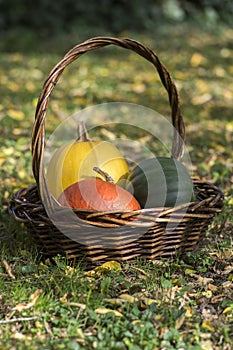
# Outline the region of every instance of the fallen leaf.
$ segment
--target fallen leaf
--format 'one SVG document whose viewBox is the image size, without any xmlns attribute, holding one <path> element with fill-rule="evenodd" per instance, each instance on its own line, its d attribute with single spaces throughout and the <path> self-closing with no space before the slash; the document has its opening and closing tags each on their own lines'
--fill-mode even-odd
<svg viewBox="0 0 233 350">
<path fill-rule="evenodd" d="M 214 74 L 218 76 L 219 77 L 224 77 L 226 75 L 226 71 L 222 68 L 224 67 L 219 66 L 215 66 L 213 70 Z"/>
<path fill-rule="evenodd" d="M 17 332 L 13 333 L 10 337 L 12 339 L 20 340 L 24 340 L 26 339 L 30 340 L 32 338 L 29 336 L 25 336 L 27 335 Z"/>
<path fill-rule="evenodd" d="M 121 271 L 121 264 L 119 262 L 115 261 L 111 261 L 103 263 L 99 268 L 96 269 L 101 269 L 101 268 L 105 270 L 112 271 L 117 271 L 117 272 Z"/>
<path fill-rule="evenodd" d="M 190 62 L 191 66 L 196 67 L 197 67 L 202 64 L 206 62 L 206 58 L 201 54 L 197 52 L 195 52 L 192 56 L 190 60 Z"/>
<path fill-rule="evenodd" d="M 9 109 L 7 113 L 9 117 L 15 120 L 23 120 L 24 118 L 24 113 L 22 111 L 13 109 Z"/>
<path fill-rule="evenodd" d="M 215 292 L 219 289 L 218 288 L 216 285 L 209 283 L 207 286 L 207 287 L 210 291 Z"/>
<path fill-rule="evenodd" d="M 107 272 L 112 271 L 118 273 L 121 271 L 121 264 L 116 261 L 111 261 L 104 263 L 101 265 L 96 267 L 92 270 L 86 272 L 86 275 L 89 277 L 99 277 L 103 274 Z"/>
<path fill-rule="evenodd" d="M 64 296 L 60 297 L 60 299 L 59 299 L 61 303 L 65 304 L 66 302 L 67 304 L 67 293 L 65 293 Z"/>
<path fill-rule="evenodd" d="M 176 321 L 175 324 L 176 329 L 178 329 L 179 330 L 183 324 L 185 320 L 186 314 L 181 315 Z"/>
<path fill-rule="evenodd" d="M 122 294 L 118 297 L 123 300 L 124 300 L 129 303 L 133 303 L 137 301 L 137 298 L 134 297 L 128 294 Z"/>
<path fill-rule="evenodd" d="M 142 322 L 139 320 L 133 320 L 132 323 L 134 324 Z"/>
<path fill-rule="evenodd" d="M 7 85 L 7 86 L 11 91 L 15 92 L 19 91 L 20 88 L 18 84 L 12 81 L 9 81 Z"/>
<path fill-rule="evenodd" d="M 230 281 L 226 281 L 222 283 L 222 287 L 225 288 L 229 289 L 227 288 L 233 288 L 233 283 Z"/>
<path fill-rule="evenodd" d="M 225 267 L 222 273 L 225 275 L 225 274 L 229 274 L 232 270 L 233 272 L 233 266 L 231 265 L 229 265 Z M 230 249 L 226 249 L 224 252 L 224 258 L 228 259 L 231 258 L 232 254 L 233 254 L 231 250 Z"/>
<path fill-rule="evenodd" d="M 36 302 L 36 301 L 41 293 L 42 293 L 42 289 L 39 289 L 33 293 L 30 297 L 29 300 L 31 301 L 28 303 L 20 303 L 16 305 L 13 309 L 14 310 L 19 311 L 17 312 L 21 312 L 34 306 Z"/>
<path fill-rule="evenodd" d="M 193 314 L 192 309 L 190 306 L 184 306 L 184 308 L 186 311 L 185 316 L 189 318 L 192 317 Z"/>
<path fill-rule="evenodd" d="M 123 316 L 122 313 L 119 312 L 119 311 L 106 308 L 98 308 L 93 311 L 98 314 L 103 314 L 112 313 L 116 316 L 118 317 L 122 317 Z"/>
<path fill-rule="evenodd" d="M 133 91 L 137 93 L 142 93 L 144 92 L 146 88 L 145 84 L 144 84 L 140 82 L 135 82 L 133 86 L 132 87 Z"/>
<path fill-rule="evenodd" d="M 10 277 L 14 280 L 16 279 L 13 273 L 12 274 L 12 270 L 11 267 L 5 259 L 3 259 L 2 262 L 4 266 L 6 271 Z"/>
<path fill-rule="evenodd" d="M 198 276 L 197 279 L 198 284 L 202 285 L 204 286 L 209 284 L 207 283 L 213 282 L 213 279 L 211 278 L 209 278 Z"/>
<path fill-rule="evenodd" d="M 203 321 L 202 323 L 202 327 L 212 332 L 216 329 L 211 325 L 211 322 L 207 320 L 208 321 Z"/>
<path fill-rule="evenodd" d="M 41 322 L 39 321 L 35 321 L 35 327 L 39 329 L 43 328 L 43 326 Z"/>
<path fill-rule="evenodd" d="M 209 299 L 210 298 L 212 297 L 212 291 L 210 290 L 206 290 L 208 291 L 205 291 L 201 294 L 204 296 Z"/>
<path fill-rule="evenodd" d="M 18 171 L 18 175 L 19 179 L 23 180 L 23 179 L 27 177 L 27 175 L 28 175 L 26 170 L 25 169 L 21 169 Z"/>
<path fill-rule="evenodd" d="M 144 297 L 140 299 L 145 303 L 145 304 L 149 306 L 154 303 L 156 303 L 158 305 L 162 304 L 161 303 L 161 301 L 159 300 L 147 298 L 148 297 Z"/>
<path fill-rule="evenodd" d="M 212 99 L 212 95 L 208 93 L 204 93 L 206 94 L 198 95 L 194 96 L 192 99 L 192 104 L 195 105 L 201 105 L 206 103 Z"/>
<path fill-rule="evenodd" d="M 147 274 L 143 269 L 133 266 L 132 267 L 133 269 L 140 272 L 142 275 L 148 276 L 148 272 Z"/>
<path fill-rule="evenodd" d="M 233 305 L 231 306 L 226 307 L 223 311 L 223 314 L 225 314 L 231 311 L 233 311 Z"/>
<path fill-rule="evenodd" d="M 201 350 L 213 350 L 213 342 L 212 344 L 211 340 L 204 340 L 200 342 L 201 348 Z"/>
<path fill-rule="evenodd" d="M 175 285 L 179 287 L 183 286 L 182 285 L 182 282 L 178 279 L 173 279 L 172 281 L 173 285 Z"/>
<path fill-rule="evenodd" d="M 215 296 L 211 298 L 211 303 L 213 303 L 214 304 L 219 302 L 223 300 L 224 296 L 224 294 L 220 294 L 220 295 Z"/>
</svg>

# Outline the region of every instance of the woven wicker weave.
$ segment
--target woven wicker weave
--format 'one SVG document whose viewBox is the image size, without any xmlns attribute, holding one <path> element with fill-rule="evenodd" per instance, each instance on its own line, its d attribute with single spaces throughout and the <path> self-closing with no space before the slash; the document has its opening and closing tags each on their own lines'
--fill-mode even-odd
<svg viewBox="0 0 233 350">
<path fill-rule="evenodd" d="M 86 41 L 72 48 L 52 70 L 45 81 L 42 91 L 39 97 L 35 115 L 35 121 L 32 136 L 32 168 L 36 183 L 34 186 L 19 190 L 13 197 L 9 205 L 10 211 L 17 221 L 25 223 L 28 230 L 36 240 L 44 256 L 64 255 L 69 259 L 85 260 L 89 263 L 94 264 L 113 259 L 120 260 L 131 260 L 137 257 L 151 259 L 176 255 L 177 251 L 181 253 L 196 250 L 214 216 L 221 211 L 223 200 L 223 194 L 219 189 L 211 184 L 193 178 L 196 196 L 196 201 L 172 208 L 154 208 L 146 209 L 136 212 L 99 212 L 84 210 L 73 210 L 81 213 L 86 218 L 82 221 L 74 222 L 61 221 L 65 214 L 65 208 L 59 207 L 48 192 L 45 196 L 40 193 L 40 183 L 46 184 L 42 166 L 45 143 L 45 119 L 51 93 L 64 69 L 71 63 L 85 53 L 112 44 L 133 51 L 143 57 L 154 65 L 168 94 L 171 111 L 172 124 L 177 131 L 174 135 L 171 153 L 172 157 L 179 160 L 182 156 L 185 131 L 183 120 L 180 111 L 179 99 L 175 85 L 168 71 L 153 51 L 135 40 L 104 37 L 97 37 Z M 112 246 L 106 247 L 101 244 L 101 238 L 95 231 L 95 227 L 102 227 L 105 233 L 113 242 Z M 52 222 L 45 209 L 49 207 L 55 208 L 59 217 L 59 227 Z M 80 229 L 85 235 L 88 244 L 79 243 L 74 239 L 76 231 L 80 233 Z M 140 229 L 143 234 L 138 235 Z M 131 219 L 136 215 L 136 220 Z"/>
</svg>

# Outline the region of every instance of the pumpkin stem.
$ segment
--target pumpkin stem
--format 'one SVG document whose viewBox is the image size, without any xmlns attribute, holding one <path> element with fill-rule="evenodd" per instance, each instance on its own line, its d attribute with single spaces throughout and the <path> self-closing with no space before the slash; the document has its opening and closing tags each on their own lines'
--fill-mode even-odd
<svg viewBox="0 0 233 350">
<path fill-rule="evenodd" d="M 102 170 L 98 167 L 93 167 L 93 170 L 99 174 L 103 177 L 104 177 L 105 181 L 111 183 L 115 184 L 114 183 L 114 181 L 112 177 L 106 172 Z"/>
<path fill-rule="evenodd" d="M 91 140 L 88 134 L 84 121 L 79 121 L 77 129 L 77 134 L 78 136 L 77 141 L 82 142 L 86 142 L 91 141 Z"/>
</svg>

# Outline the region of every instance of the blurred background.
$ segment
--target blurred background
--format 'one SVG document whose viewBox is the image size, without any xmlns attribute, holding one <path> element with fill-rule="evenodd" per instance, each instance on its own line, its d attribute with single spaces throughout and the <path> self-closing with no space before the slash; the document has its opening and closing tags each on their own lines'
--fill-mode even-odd
<svg viewBox="0 0 233 350">
<path fill-rule="evenodd" d="M 217 26 L 219 22 L 230 25 L 232 23 L 233 9 L 233 2 L 229 0 L 143 0 L 105 0 L 93 1 L 59 0 L 54 1 L 42 0 L 36 2 L 32 0 L 10 0 L 12 1 L 0 0 L 0 30 L 2 37 L 0 48 L 9 50 L 29 48 L 35 50 L 41 42 L 45 40 L 54 41 L 59 35 L 59 43 L 58 47 L 62 45 L 62 40 L 66 36 L 65 41 L 69 40 L 67 36 L 68 33 L 71 39 L 74 34 L 80 38 L 102 34 L 111 34 L 118 35 L 124 32 L 147 32 L 152 34 L 157 31 L 159 26 L 169 23 L 174 25 L 188 21 L 194 21 L 197 23 L 205 23 L 210 26 Z"/>
</svg>

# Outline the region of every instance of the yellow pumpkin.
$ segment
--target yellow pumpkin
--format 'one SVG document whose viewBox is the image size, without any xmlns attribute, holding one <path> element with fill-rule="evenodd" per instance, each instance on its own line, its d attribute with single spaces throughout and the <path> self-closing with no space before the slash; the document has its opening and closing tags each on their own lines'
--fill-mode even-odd
<svg viewBox="0 0 233 350">
<path fill-rule="evenodd" d="M 82 125 L 82 133 L 78 140 L 61 146 L 53 155 L 49 163 L 47 171 L 47 181 L 49 192 L 53 194 L 55 198 L 58 198 L 61 193 L 69 186 L 79 181 L 92 177 L 96 177 L 103 178 L 92 169 L 97 166 L 110 175 L 110 176 L 116 184 L 120 179 L 127 177 L 129 172 L 128 166 L 120 151 L 112 144 L 106 141 L 91 141 L 88 137 L 83 124 Z"/>
</svg>

